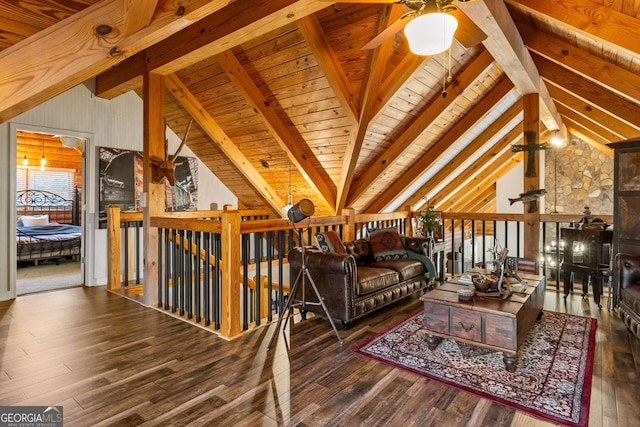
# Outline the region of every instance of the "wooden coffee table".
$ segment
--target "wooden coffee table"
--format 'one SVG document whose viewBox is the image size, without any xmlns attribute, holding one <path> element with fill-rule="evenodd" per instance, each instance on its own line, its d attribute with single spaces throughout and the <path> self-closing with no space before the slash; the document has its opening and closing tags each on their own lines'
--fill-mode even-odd
<svg viewBox="0 0 640 427">
<path fill-rule="evenodd" d="M 457 290 L 473 288 L 473 286 L 458 284 L 454 279 L 422 296 L 421 299 L 424 303 L 424 331 L 428 334 L 427 341 L 429 349 L 434 350 L 442 338 L 450 338 L 458 341 L 502 351 L 506 370 L 510 372 L 515 372 L 517 351 L 535 323 L 542 313 L 546 280 L 543 276 L 520 274 L 528 285 L 527 289 L 518 291 L 507 297 L 476 296 L 470 301 L 459 301 Z"/>
</svg>

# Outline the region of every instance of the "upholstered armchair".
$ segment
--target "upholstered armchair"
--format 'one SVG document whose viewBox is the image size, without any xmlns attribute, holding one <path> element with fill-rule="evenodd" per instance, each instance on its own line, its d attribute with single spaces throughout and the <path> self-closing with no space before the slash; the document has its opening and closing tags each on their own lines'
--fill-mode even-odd
<svg viewBox="0 0 640 427">
<path fill-rule="evenodd" d="M 616 257 L 616 264 L 618 272 L 618 288 L 616 294 L 618 298 L 618 312 L 620 317 L 630 331 L 640 338 L 640 255 L 618 254 Z"/>
</svg>

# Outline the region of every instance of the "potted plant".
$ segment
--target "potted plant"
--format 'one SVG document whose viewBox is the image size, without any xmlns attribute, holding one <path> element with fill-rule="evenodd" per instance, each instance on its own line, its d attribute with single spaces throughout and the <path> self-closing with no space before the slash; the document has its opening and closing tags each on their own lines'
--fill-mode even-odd
<svg viewBox="0 0 640 427">
<path fill-rule="evenodd" d="M 431 237 L 439 231 L 441 223 L 439 211 L 435 211 L 432 207 L 428 207 L 427 209 L 423 211 L 416 217 L 417 223 L 417 228 L 422 231 L 425 236 Z"/>
</svg>

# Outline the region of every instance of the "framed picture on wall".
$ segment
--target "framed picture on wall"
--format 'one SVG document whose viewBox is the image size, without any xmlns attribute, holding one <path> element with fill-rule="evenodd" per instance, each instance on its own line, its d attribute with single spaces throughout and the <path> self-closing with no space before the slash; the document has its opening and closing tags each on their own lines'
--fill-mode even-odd
<svg viewBox="0 0 640 427">
<path fill-rule="evenodd" d="M 106 207 L 110 205 L 119 205 L 122 211 L 141 211 L 140 198 L 143 191 L 143 157 L 141 152 L 137 151 L 103 147 L 98 147 L 99 171 L 98 223 L 100 228 L 106 228 Z M 178 157 L 176 161 L 175 180 L 175 186 L 169 186 L 165 181 L 165 201 L 166 211 L 181 211 L 196 210 L 198 202 L 198 181 L 197 158 Z"/>
</svg>

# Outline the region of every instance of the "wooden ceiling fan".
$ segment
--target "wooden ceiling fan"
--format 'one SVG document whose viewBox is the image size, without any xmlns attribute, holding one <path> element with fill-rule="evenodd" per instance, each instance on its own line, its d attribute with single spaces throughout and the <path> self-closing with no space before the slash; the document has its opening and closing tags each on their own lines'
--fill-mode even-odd
<svg viewBox="0 0 640 427">
<path fill-rule="evenodd" d="M 472 47 L 486 39 L 486 34 L 459 10 L 454 4 L 454 0 L 338 0 L 333 3 L 361 3 L 402 4 L 412 10 L 403 15 L 375 37 L 362 47 L 362 49 L 373 49 L 379 46 L 386 40 L 405 28 L 411 22 L 416 18 L 435 13 L 442 13 L 453 16 L 457 20 L 458 24 L 454 37 L 466 48 Z M 456 0 L 462 2 L 474 1 L 472 0 Z"/>
</svg>

